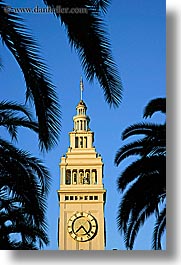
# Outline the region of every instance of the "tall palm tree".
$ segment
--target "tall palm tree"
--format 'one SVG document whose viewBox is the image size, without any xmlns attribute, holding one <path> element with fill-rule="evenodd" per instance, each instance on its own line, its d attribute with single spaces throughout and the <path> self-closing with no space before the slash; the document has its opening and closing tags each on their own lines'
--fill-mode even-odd
<svg viewBox="0 0 181 265">
<path fill-rule="evenodd" d="M 156 219 L 153 232 L 152 248 L 156 250 L 161 249 L 161 239 L 166 227 L 166 124 L 159 124 L 147 123 L 140 123 L 130 126 L 123 131 L 122 136 L 123 141 L 131 136 L 144 135 L 144 137 L 124 145 L 117 151 L 115 158 L 115 163 L 117 166 L 125 159 L 131 156 L 139 156 L 137 160 L 135 160 L 123 171 L 118 179 L 118 188 L 123 194 L 121 202 L 119 207 L 117 220 L 118 222 L 118 228 L 124 235 L 125 245 L 127 249 L 132 249 L 138 232 L 149 216 L 155 213 Z M 144 118 L 150 117 L 157 111 L 166 112 L 166 98 L 158 98 L 149 102 L 144 111 Z"/>
<path fill-rule="evenodd" d="M 0 225 L 0 235 L 1 247 L 8 249 L 17 248 L 31 248 L 29 249 L 41 248 L 44 244 L 48 244 L 47 231 L 47 227 L 45 215 L 46 207 L 46 198 L 48 193 L 50 182 L 50 176 L 47 168 L 43 166 L 42 162 L 38 159 L 30 155 L 29 153 L 19 149 L 0 137 Z M 39 131 L 38 124 L 31 120 L 31 115 L 27 109 L 22 105 L 15 104 L 14 102 L 0 102 L 0 126 L 6 128 L 12 139 L 17 139 L 18 128 L 21 127 L 27 128 L 33 130 L 36 134 Z M 19 242 L 12 241 L 10 237 L 13 234 L 19 234 L 20 238 Z"/>
</svg>

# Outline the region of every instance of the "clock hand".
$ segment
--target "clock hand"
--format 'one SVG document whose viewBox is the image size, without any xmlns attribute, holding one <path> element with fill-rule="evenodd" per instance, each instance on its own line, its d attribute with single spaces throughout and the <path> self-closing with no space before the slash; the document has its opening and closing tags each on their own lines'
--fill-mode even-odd
<svg viewBox="0 0 181 265">
<path fill-rule="evenodd" d="M 82 227 L 85 232 L 88 233 L 88 232 L 84 226 Z"/>
<path fill-rule="evenodd" d="M 76 231 L 76 233 L 79 232 L 80 229 L 83 229 L 87 234 L 87 231 L 83 225 L 81 225 Z"/>
</svg>

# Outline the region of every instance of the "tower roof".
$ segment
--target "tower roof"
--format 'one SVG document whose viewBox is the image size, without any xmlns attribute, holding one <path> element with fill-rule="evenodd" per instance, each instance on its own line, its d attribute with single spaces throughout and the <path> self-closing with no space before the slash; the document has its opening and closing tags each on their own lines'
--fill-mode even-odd
<svg viewBox="0 0 181 265">
<path fill-rule="evenodd" d="M 87 109 L 87 107 L 84 101 L 82 100 L 80 100 L 76 108 L 81 107 L 83 107 Z"/>
</svg>

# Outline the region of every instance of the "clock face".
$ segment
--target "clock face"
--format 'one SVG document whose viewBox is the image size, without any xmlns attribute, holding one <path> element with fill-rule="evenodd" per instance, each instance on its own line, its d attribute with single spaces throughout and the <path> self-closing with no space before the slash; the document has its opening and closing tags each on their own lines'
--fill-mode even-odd
<svg viewBox="0 0 181 265">
<path fill-rule="evenodd" d="M 97 222 L 95 218 L 90 214 L 83 212 L 78 212 L 72 216 L 69 220 L 67 226 L 68 232 L 73 239 L 77 241 L 84 242 L 90 240 L 96 235 L 98 226 L 97 227 Z"/>
</svg>

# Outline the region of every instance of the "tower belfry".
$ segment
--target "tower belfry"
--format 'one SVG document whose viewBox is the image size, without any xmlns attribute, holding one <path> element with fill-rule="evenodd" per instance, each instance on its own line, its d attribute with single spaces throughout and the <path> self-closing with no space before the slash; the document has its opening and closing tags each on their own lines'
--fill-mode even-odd
<svg viewBox="0 0 181 265">
<path fill-rule="evenodd" d="M 58 190 L 60 209 L 58 240 L 60 250 L 104 250 L 105 244 L 105 231 L 104 216 L 105 190 L 102 183 L 103 175 L 103 164 L 101 155 L 99 155 L 93 145 L 94 139 L 94 134 L 89 128 L 90 119 L 87 115 L 87 107 L 85 103 L 82 99 L 82 93 L 81 95 L 81 99 L 76 108 L 76 114 L 73 118 L 74 126 L 73 131 L 69 133 L 70 143 L 66 155 L 61 157 L 60 168 L 60 189 Z"/>
</svg>

